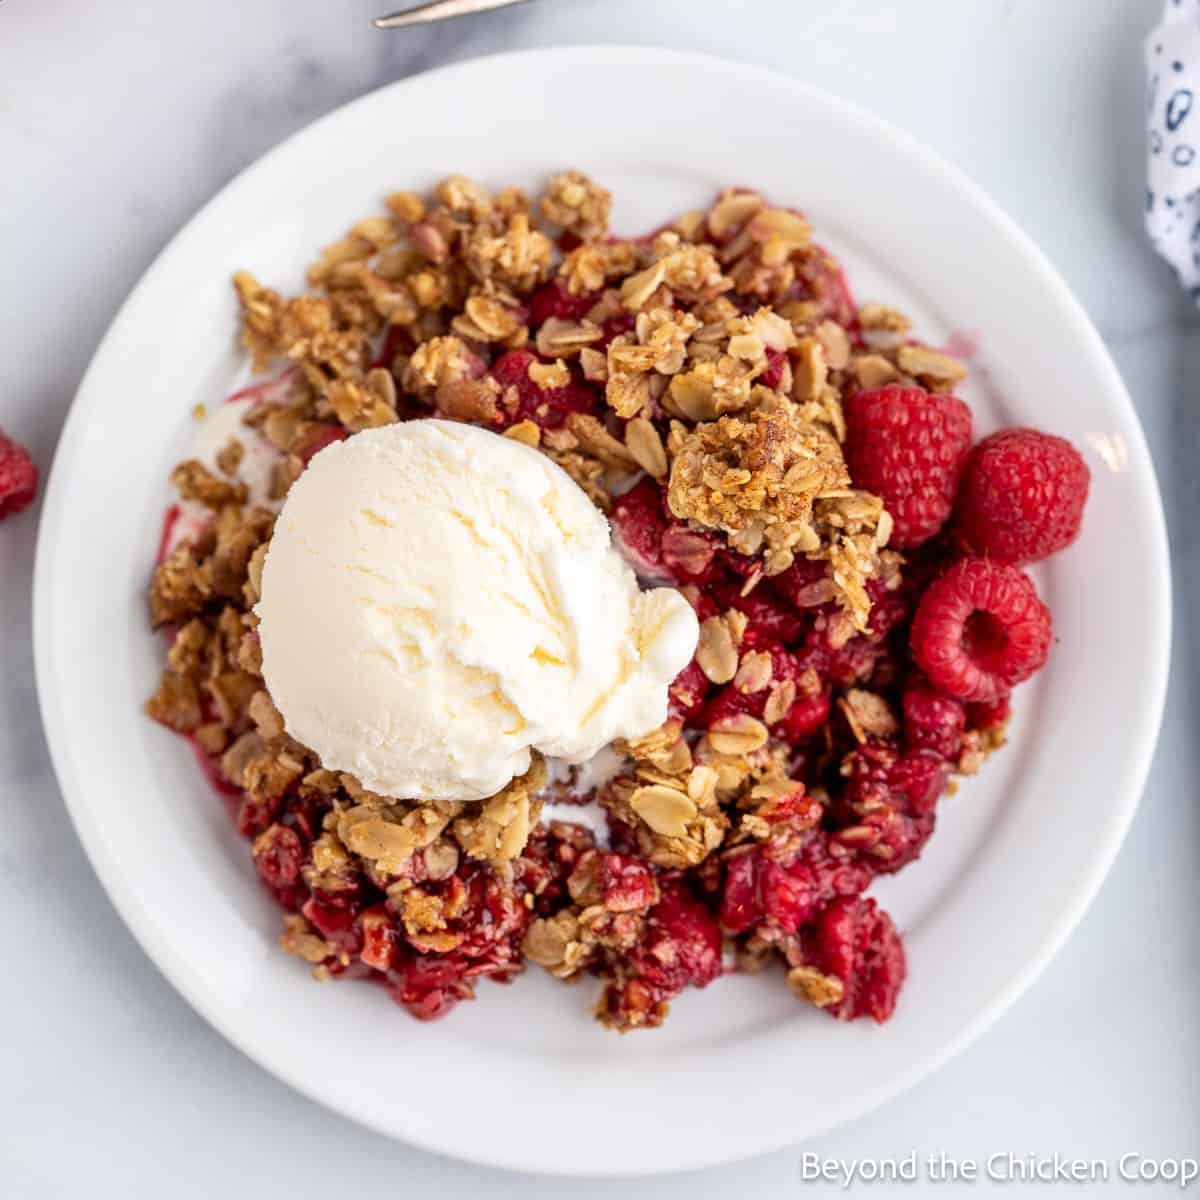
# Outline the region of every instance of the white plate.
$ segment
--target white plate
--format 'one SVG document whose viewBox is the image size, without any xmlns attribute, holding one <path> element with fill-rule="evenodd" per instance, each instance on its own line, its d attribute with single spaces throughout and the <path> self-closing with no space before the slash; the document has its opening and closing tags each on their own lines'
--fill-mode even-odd
<svg viewBox="0 0 1200 1200">
<path fill-rule="evenodd" d="M 37 669 L 45 724 L 63 793 L 99 877 L 145 950 L 203 1016 L 254 1059 L 308 1095 L 385 1133 L 462 1158 L 564 1175 L 642 1173 L 713 1164 L 788 1144 L 858 1115 L 911 1084 L 970 1041 L 1030 983 L 1078 921 L 1114 857 L 1144 781 L 1163 705 L 1169 635 L 1169 575 L 1160 500 L 1142 433 L 1116 370 L 1077 302 L 1030 241 L 958 172 L 879 120 L 778 74 L 689 54 L 604 46 L 484 58 L 393 85 L 328 116 L 263 158 L 220 193 L 169 245 L 127 301 L 96 355 L 68 419 L 49 484 L 39 543 L 35 606 Z M 563 988 L 534 970 L 510 987 L 482 983 L 479 998 L 433 1026 L 414 1023 L 376 987 L 312 985 L 303 966 L 276 949 L 279 914 L 258 889 L 246 850 L 182 744 L 140 714 L 162 659 L 143 605 L 170 468 L 185 447 L 192 404 L 220 399 L 245 371 L 235 347 L 231 271 L 245 266 L 276 286 L 299 286 L 303 264 L 394 187 L 421 187 L 452 171 L 529 186 L 566 165 L 584 168 L 616 192 L 616 228 L 639 232 L 737 182 L 806 209 L 822 237 L 847 258 L 858 296 L 893 302 L 920 316 L 919 333 L 936 344 L 958 329 L 983 331 L 972 401 L 981 431 L 1005 422 L 1042 425 L 1089 448 L 1094 486 L 1081 541 L 1038 574 L 1059 635 L 1049 669 L 1018 694 L 1013 742 L 951 801 L 923 861 L 877 890 L 905 930 L 911 976 L 891 1024 L 841 1026 L 790 998 L 781 978 L 732 978 L 679 999 L 664 1030 L 618 1038 L 591 1022 L 589 987 Z"/>
</svg>

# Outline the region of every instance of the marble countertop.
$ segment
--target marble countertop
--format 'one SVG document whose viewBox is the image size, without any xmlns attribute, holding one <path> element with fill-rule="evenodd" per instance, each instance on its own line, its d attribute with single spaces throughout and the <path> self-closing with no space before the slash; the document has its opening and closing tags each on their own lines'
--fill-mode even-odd
<svg viewBox="0 0 1200 1200">
<path fill-rule="evenodd" d="M 171 0 L 0 3 L 0 148 L 4 269 L 0 274 L 0 423 L 47 465 L 77 382 L 115 309 L 160 248 L 201 203 L 272 144 L 348 98 L 431 65 L 501 49 L 572 42 L 633 42 L 696 48 L 776 67 L 879 111 L 964 168 L 1035 237 L 1080 297 L 1116 357 L 1149 434 L 1171 529 L 1178 603 L 1173 678 L 1161 743 L 1141 810 L 1112 874 L 1078 932 L 1029 993 L 967 1052 L 904 1097 L 805 1148 L 830 1156 L 1030 1154 L 1196 1156 L 1200 1115 L 1200 806 L 1196 697 L 1200 652 L 1193 612 L 1200 595 L 1200 543 L 1187 515 L 1200 512 L 1200 321 L 1142 238 L 1141 43 L 1161 0 L 848 0 L 820 6 L 787 0 L 551 0 L 430 30 L 378 34 L 367 21 L 387 0 L 254 0 L 198 6 Z M 321 1197 L 367 1193 L 541 1197 L 788 1196 L 801 1189 L 798 1148 L 728 1168 L 640 1183 L 564 1183 L 471 1168 L 386 1141 L 303 1100 L 226 1045 L 164 982 L 127 933 L 95 880 L 68 820 L 51 771 L 36 709 L 30 640 L 30 583 L 37 510 L 0 528 L 0 782 L 6 826 L 0 844 L 0 901 L 11 948 L 0 981 L 3 1075 L 0 1121 L 1 1190 L 13 1200 L 53 1200 L 58 1196 Z"/>
</svg>

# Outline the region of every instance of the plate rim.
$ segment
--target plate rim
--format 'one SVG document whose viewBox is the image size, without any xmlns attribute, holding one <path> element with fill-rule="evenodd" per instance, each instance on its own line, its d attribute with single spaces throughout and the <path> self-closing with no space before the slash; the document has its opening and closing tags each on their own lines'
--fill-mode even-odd
<svg viewBox="0 0 1200 1200">
<path fill-rule="evenodd" d="M 1167 528 L 1157 476 L 1140 419 L 1112 356 L 1084 308 L 1042 249 L 964 170 L 870 110 L 778 69 L 699 51 L 623 43 L 582 43 L 501 51 L 435 67 L 378 87 L 324 114 L 277 143 L 216 190 L 173 234 L 152 260 L 114 314 L 95 349 L 68 411 L 49 470 L 38 533 L 33 578 L 33 643 L 38 699 L 49 752 L 61 795 L 94 873 L 125 924 L 156 969 L 209 1025 L 256 1064 L 309 1099 L 386 1136 L 459 1161 L 561 1177 L 639 1177 L 687 1169 L 678 1163 L 649 1163 L 637 1169 L 579 1171 L 568 1162 L 530 1163 L 517 1155 L 474 1150 L 471 1144 L 401 1132 L 363 1108 L 352 1110 L 323 1095 L 286 1060 L 252 1045 L 247 1028 L 227 1021 L 210 995 L 176 967 L 174 951 L 158 942 L 116 866 L 89 840 L 82 788 L 71 791 L 71 739 L 55 695 L 49 598 L 51 589 L 50 547 L 64 518 L 68 485 L 61 469 L 80 437 L 87 409 L 79 403 L 127 312 L 153 284 L 180 238 L 230 191 L 270 168 L 296 141 L 350 110 L 433 75 L 468 75 L 483 63 L 527 64 L 570 56 L 650 63 L 757 77 L 792 91 L 804 103 L 821 107 L 889 138 L 905 156 L 940 175 L 993 225 L 1053 295 L 1056 306 L 1092 348 L 1108 374 L 1112 396 L 1123 407 L 1134 445 L 1139 490 L 1144 490 L 1152 532 L 1153 591 L 1147 607 L 1151 632 L 1145 688 L 1150 714 L 1131 737 L 1128 761 L 1129 786 L 1109 818 L 1106 838 L 1068 903 L 1063 905 L 1024 964 L 959 1033 L 879 1086 L 863 1088 L 856 1102 L 815 1123 L 803 1137 L 805 1141 L 859 1117 L 908 1090 L 972 1043 L 1034 983 L 1081 921 L 1110 871 L 1142 797 L 1164 717 L 1172 635 L 1172 583 Z M 747 1150 L 706 1154 L 692 1166 L 734 1162 L 797 1144 L 795 1138 L 773 1136 Z"/>
</svg>

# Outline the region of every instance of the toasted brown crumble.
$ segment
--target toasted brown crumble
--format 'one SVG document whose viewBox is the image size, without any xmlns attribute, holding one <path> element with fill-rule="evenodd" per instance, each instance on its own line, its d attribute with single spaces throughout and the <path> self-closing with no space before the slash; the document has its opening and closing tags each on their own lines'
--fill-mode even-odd
<svg viewBox="0 0 1200 1200">
<path fill-rule="evenodd" d="M 597 795 L 628 853 L 655 867 L 633 902 L 604 884 L 602 853 L 582 827 L 540 820 L 543 803 L 558 788 L 536 754 L 527 773 L 478 805 L 383 797 L 322 766 L 313 752 L 290 737 L 264 683 L 254 607 L 275 517 L 250 501 L 244 441 L 234 437 L 215 455 L 217 473 L 194 459 L 180 463 L 170 477 L 181 498 L 208 510 L 208 524 L 170 549 L 154 571 L 149 597 L 151 623 L 170 635 L 167 665 L 145 711 L 157 721 L 191 737 L 240 797 L 239 826 L 252 832 L 259 872 L 328 897 L 351 894 L 365 878 L 387 907 L 361 914 L 363 936 L 387 946 L 394 920 L 419 954 L 446 954 L 463 946 L 465 892 L 446 883 L 477 868 L 501 890 L 538 875 L 531 865 L 547 844 L 562 858 L 563 895 L 551 904 L 546 879 L 523 885 L 520 954 L 563 980 L 597 969 L 610 981 L 597 1015 L 621 1030 L 660 1024 L 667 1006 L 627 972 L 625 957 L 650 937 L 649 915 L 678 871 L 714 892 L 728 862 L 755 849 L 775 853 L 812 830 L 830 801 L 815 791 L 799 813 L 790 746 L 778 728 L 798 701 L 817 702 L 826 686 L 813 668 L 777 677 L 772 655 L 750 637 L 741 603 L 794 567 L 818 567 L 788 594 L 795 609 L 821 609 L 817 624 L 834 654 L 871 629 L 872 595 L 899 588 L 902 558 L 886 548 L 893 523 L 879 498 L 852 486 L 844 455 L 844 395 L 894 382 L 950 390 L 966 375 L 963 363 L 909 339 L 910 319 L 881 303 L 839 309 L 822 292 L 837 267 L 799 215 L 739 188 L 643 240 L 610 236 L 611 193 L 576 170 L 553 175 L 536 201 L 514 188 L 492 194 L 465 176 L 448 176 L 425 195 L 402 190 L 324 249 L 307 271 L 309 293 L 285 298 L 243 270 L 234 276 L 243 343 L 258 370 L 286 368 L 285 388 L 248 408 L 244 421 L 278 451 L 267 499 L 278 503 L 321 445 L 355 432 L 425 415 L 481 424 L 539 450 L 561 466 L 605 512 L 642 473 L 661 484 L 670 512 L 669 550 L 680 570 L 696 576 L 726 548 L 753 561 L 737 597 L 704 614 L 695 662 L 704 682 L 745 697 L 745 710 L 685 724 L 676 713 L 645 737 L 615 744 L 622 769 Z M 896 736 L 902 715 L 870 688 L 847 686 L 835 693 L 834 713 L 860 749 Z M 287 917 L 281 944 L 325 979 L 346 970 L 353 954 L 297 911 Z M 603 404 L 550 423 L 525 407 L 522 392 L 553 397 L 583 380 L 603 394 Z M 294 832 L 277 817 L 284 796 L 311 802 L 320 815 L 298 878 L 288 875 Z M 818 1007 L 842 1004 L 842 981 L 808 964 L 789 962 L 790 989 Z M 1003 741 L 1003 726 L 966 733 L 956 768 L 969 774 Z M 755 933 L 736 944 L 739 970 L 759 970 L 778 948 Z M 508 350 L 529 354 L 522 388 L 493 378 L 488 366 Z M 564 300 L 550 317 L 534 318 L 530 302 L 549 282 Z M 490 972 L 501 979 L 521 968 L 519 956 Z"/>
</svg>

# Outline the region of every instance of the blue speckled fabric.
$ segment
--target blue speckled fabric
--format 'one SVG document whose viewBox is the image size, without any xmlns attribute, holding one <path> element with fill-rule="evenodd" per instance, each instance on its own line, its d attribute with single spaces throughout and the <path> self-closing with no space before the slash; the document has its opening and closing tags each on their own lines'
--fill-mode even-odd
<svg viewBox="0 0 1200 1200">
<path fill-rule="evenodd" d="M 1200 303 L 1200 110 L 1200 34 L 1200 0 L 1166 0 L 1163 20 L 1148 37 L 1145 49 L 1148 75 L 1147 112 L 1149 162 L 1145 226 L 1158 252 L 1169 262 L 1194 300 Z"/>
</svg>

